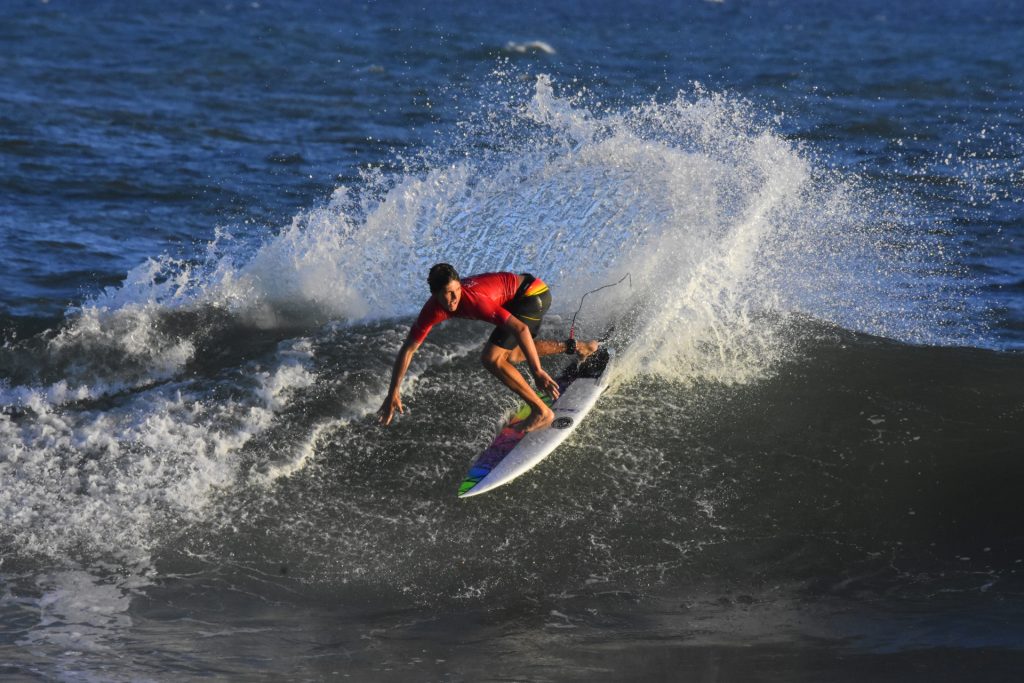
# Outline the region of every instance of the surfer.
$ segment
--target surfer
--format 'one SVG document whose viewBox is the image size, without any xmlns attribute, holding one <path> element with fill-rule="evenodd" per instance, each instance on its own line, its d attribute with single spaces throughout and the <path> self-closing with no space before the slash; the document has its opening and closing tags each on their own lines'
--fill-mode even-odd
<svg viewBox="0 0 1024 683">
<path fill-rule="evenodd" d="M 400 397 L 400 386 L 413 356 L 434 325 L 453 317 L 483 320 L 497 327 L 488 339 L 481 356 L 484 367 L 524 400 L 533 409 L 523 428 L 527 432 L 543 429 L 551 424 L 555 415 L 512 364 L 527 361 L 537 386 L 555 398 L 559 396 L 558 385 L 540 365 L 539 357 L 558 353 L 575 354 L 583 358 L 598 350 L 598 341 L 578 342 L 571 338 L 565 341 L 533 340 L 551 301 L 551 292 L 544 282 L 532 275 L 507 272 L 479 274 L 461 278 L 451 265 L 441 262 L 429 270 L 428 283 L 431 293 L 396 357 L 389 391 L 378 413 L 380 424 L 389 425 L 396 411 L 404 412 Z"/>
</svg>

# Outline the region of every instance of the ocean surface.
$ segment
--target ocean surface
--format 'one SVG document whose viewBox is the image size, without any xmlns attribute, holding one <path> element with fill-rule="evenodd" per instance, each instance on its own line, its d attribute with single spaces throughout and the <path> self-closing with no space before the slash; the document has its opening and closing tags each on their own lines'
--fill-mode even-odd
<svg viewBox="0 0 1024 683">
<path fill-rule="evenodd" d="M 356 680 L 379 681 L 1005 681 L 1024 680 L 1024 3 L 995 1 L 414 2 L 0 0 L 0 679 L 7 681 Z M 426 296 L 426 269 L 443 260 L 464 272 L 532 271 L 551 285 L 555 300 L 542 334 L 562 339 L 585 292 L 630 277 L 585 299 L 577 324 L 580 336 L 596 336 L 613 324 L 621 361 L 609 392 L 565 445 L 533 471 L 488 495 L 459 501 L 454 494 L 469 464 L 516 402 L 478 363 L 487 325 L 459 320 L 436 328 L 415 358 L 404 388 L 405 414 L 386 430 L 375 423 L 395 355 Z"/>
</svg>

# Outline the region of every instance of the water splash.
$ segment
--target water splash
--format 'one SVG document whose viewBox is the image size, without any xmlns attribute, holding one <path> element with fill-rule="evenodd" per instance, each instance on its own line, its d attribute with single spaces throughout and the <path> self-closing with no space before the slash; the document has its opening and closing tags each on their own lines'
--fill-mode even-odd
<svg viewBox="0 0 1024 683">
<path fill-rule="evenodd" d="M 606 297 L 590 326 L 598 332 L 608 318 L 629 316 L 635 333 L 631 370 L 739 382 L 758 376 L 786 353 L 770 320 L 796 312 L 858 330 L 913 342 L 954 343 L 962 314 L 948 276 L 951 258 L 856 178 L 839 176 L 773 128 L 776 124 L 743 100 L 695 88 L 670 100 L 609 111 L 581 91 L 559 94 L 549 77 L 538 76 L 528 97 L 507 73 L 507 98 L 486 106 L 448 147 L 426 151 L 401 174 L 367 171 L 358 187 L 339 187 L 325 204 L 297 215 L 288 226 L 254 244 L 223 229 L 200 261 L 153 259 L 128 274 L 125 284 L 85 303 L 49 346 L 50 355 L 62 352 L 114 376 L 98 377 L 79 372 L 81 383 L 112 382 L 116 387 L 175 375 L 196 353 L 197 337 L 209 333 L 210 324 L 170 331 L 164 321 L 173 312 L 200 311 L 260 330 L 412 315 L 425 299 L 424 274 L 434 262 L 449 261 L 465 273 L 505 269 L 536 272 L 554 287 L 556 313 L 568 312 L 583 292 L 632 271 L 636 289 Z M 102 362 L 104 347 L 122 362 Z M 68 362 L 60 366 L 60 379 L 68 379 Z"/>
<path fill-rule="evenodd" d="M 3 530 L 0 543 L 9 543 L 29 554 L 57 558 L 102 554 L 133 563 L 145 562 L 162 527 L 199 519 L 217 491 L 235 484 L 244 445 L 266 430 L 299 389 L 309 386 L 316 377 L 309 371 L 310 348 L 301 342 L 284 345 L 271 367 L 249 364 L 221 380 L 213 392 L 198 382 L 169 383 L 136 393 L 114 404 L 68 410 L 53 404 L 54 396 L 23 389 L 21 413 L 0 415 L 0 476 L 6 484 L 0 490 L 0 518 Z"/>
</svg>

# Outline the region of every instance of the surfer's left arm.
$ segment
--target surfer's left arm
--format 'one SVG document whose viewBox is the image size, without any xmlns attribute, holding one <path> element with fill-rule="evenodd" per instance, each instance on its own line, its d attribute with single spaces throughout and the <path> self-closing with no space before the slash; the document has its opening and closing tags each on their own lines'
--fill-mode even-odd
<svg viewBox="0 0 1024 683">
<path fill-rule="evenodd" d="M 504 324 L 515 333 L 532 373 L 538 387 L 549 392 L 552 397 L 557 399 L 559 395 L 558 384 L 543 368 L 530 330 L 524 323 L 511 315 Z"/>
</svg>

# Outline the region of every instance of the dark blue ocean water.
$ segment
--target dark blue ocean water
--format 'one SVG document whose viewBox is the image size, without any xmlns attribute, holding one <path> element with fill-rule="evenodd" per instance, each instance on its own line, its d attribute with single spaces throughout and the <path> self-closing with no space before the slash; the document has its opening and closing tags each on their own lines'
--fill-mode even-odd
<svg viewBox="0 0 1024 683">
<path fill-rule="evenodd" d="M 1024 8 L 1020 2 L 339 3 L 283 2 L 49 2 L 0 3 L 0 327 L 0 673 L 11 680 L 352 679 L 369 680 L 1014 680 L 1024 670 L 1020 482 L 1024 391 Z M 556 300 L 544 333 L 563 335 L 583 293 L 630 273 L 629 283 L 589 299 L 580 322 L 586 335 L 616 322 L 622 364 L 612 390 L 568 443 L 535 471 L 487 496 L 457 501 L 457 482 L 513 402 L 476 361 L 486 330 L 469 322 L 439 327 L 417 355 L 404 391 L 409 412 L 387 431 L 374 425 L 394 355 L 424 297 L 425 269 L 443 260 L 465 271 L 530 270 L 552 285 Z"/>
</svg>

